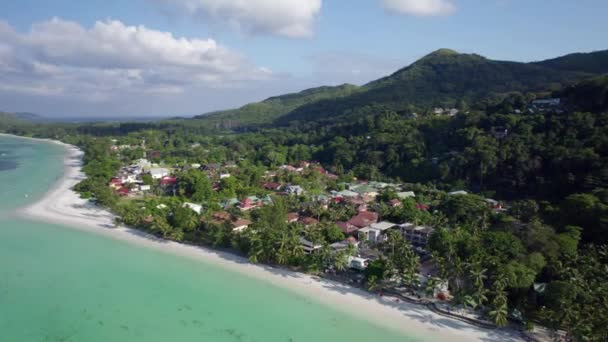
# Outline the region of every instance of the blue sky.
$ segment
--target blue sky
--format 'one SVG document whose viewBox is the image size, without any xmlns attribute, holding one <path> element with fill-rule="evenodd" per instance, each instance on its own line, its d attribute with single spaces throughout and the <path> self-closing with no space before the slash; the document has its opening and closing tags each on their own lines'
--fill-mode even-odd
<svg viewBox="0 0 608 342">
<path fill-rule="evenodd" d="M 27 111 L 50 115 L 78 116 L 83 115 L 117 115 L 147 116 L 192 115 L 217 109 L 234 107 L 270 96 L 325 84 L 364 83 L 392 72 L 439 48 L 445 47 L 464 52 L 474 52 L 493 59 L 524 61 L 540 60 L 574 52 L 583 52 L 606 49 L 608 1 L 602 0 L 562 1 L 536 0 L 382 0 L 121 0 L 62 0 L 46 1 L 23 0 L 0 2 L 0 109 L 10 111 Z"/>
</svg>

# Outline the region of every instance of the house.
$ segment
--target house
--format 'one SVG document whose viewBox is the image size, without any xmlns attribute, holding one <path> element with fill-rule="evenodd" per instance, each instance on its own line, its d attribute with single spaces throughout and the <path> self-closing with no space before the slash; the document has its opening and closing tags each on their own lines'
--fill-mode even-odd
<svg viewBox="0 0 608 342">
<path fill-rule="evenodd" d="M 415 197 L 415 193 L 412 191 L 409 191 L 405 192 L 399 192 L 396 194 L 398 198 L 402 199 L 406 199 L 411 197 Z"/>
<path fill-rule="evenodd" d="M 356 192 L 349 190 L 342 190 L 344 191 L 337 192 L 335 193 L 335 197 L 350 198 L 354 198 L 359 197 L 359 194 Z"/>
<path fill-rule="evenodd" d="M 273 182 L 269 182 L 263 184 L 264 189 L 271 191 L 278 191 L 281 189 L 282 185 L 278 183 Z"/>
<path fill-rule="evenodd" d="M 350 268 L 363 271 L 367 268 L 369 264 L 369 260 L 364 258 L 349 256 L 348 260 L 349 268 Z"/>
<path fill-rule="evenodd" d="M 357 208 L 357 212 L 361 213 L 362 212 L 367 212 L 368 210 L 367 204 L 365 203 L 360 204 Z"/>
<path fill-rule="evenodd" d="M 219 177 L 221 179 L 223 179 L 231 177 L 231 174 L 229 173 L 221 173 Z"/>
<path fill-rule="evenodd" d="M 201 205 L 187 202 L 183 204 L 184 209 L 185 208 L 188 208 L 192 210 L 198 214 L 200 215 L 202 211 L 202 207 Z"/>
<path fill-rule="evenodd" d="M 501 203 L 495 200 L 491 199 L 485 199 L 484 201 L 487 203 L 490 208 L 496 211 L 500 211 L 504 209 Z"/>
<path fill-rule="evenodd" d="M 295 185 L 290 185 L 286 187 L 285 188 L 285 192 L 291 195 L 300 195 L 304 194 L 304 190 L 301 186 Z"/>
<path fill-rule="evenodd" d="M 451 196 L 458 195 L 466 195 L 469 193 L 463 190 L 457 190 L 459 191 L 454 191 L 447 194 Z"/>
<path fill-rule="evenodd" d="M 319 222 L 317 219 L 310 217 L 302 217 L 301 219 L 300 217 L 300 222 L 306 227 L 307 227 L 319 224 Z"/>
<path fill-rule="evenodd" d="M 160 185 L 164 187 L 171 186 L 175 185 L 177 183 L 177 179 L 173 177 L 165 176 L 163 177 L 162 177 L 160 181 Z"/>
<path fill-rule="evenodd" d="M 141 169 L 147 169 L 151 168 L 152 165 L 151 162 L 146 159 L 142 159 L 144 158 L 140 159 L 139 159 L 134 165 L 140 168 Z"/>
<path fill-rule="evenodd" d="M 239 219 L 231 223 L 232 224 L 233 232 L 240 232 L 248 228 L 251 224 L 252 222 L 248 220 L 244 219 Z"/>
<path fill-rule="evenodd" d="M 402 206 L 402 202 L 401 201 L 397 199 L 393 199 L 388 202 L 388 205 L 393 208 L 396 208 Z"/>
<path fill-rule="evenodd" d="M 300 237 L 300 245 L 301 243 L 303 249 L 306 254 L 310 254 L 317 250 L 321 249 L 322 247 L 322 245 L 318 244 L 314 244 L 314 243 L 302 237 Z"/>
<path fill-rule="evenodd" d="M 538 107 L 554 107 L 559 106 L 561 102 L 561 98 L 553 98 L 549 99 L 544 99 L 536 100 L 532 101 L 532 105 Z"/>
<path fill-rule="evenodd" d="M 247 211 L 261 206 L 262 204 L 260 199 L 254 196 L 251 196 L 246 198 L 240 202 L 239 207 L 242 211 Z"/>
<path fill-rule="evenodd" d="M 217 212 L 212 214 L 212 219 L 216 221 L 227 221 L 231 219 L 231 215 L 229 213 L 225 212 Z"/>
<path fill-rule="evenodd" d="M 169 175 L 169 170 L 165 168 L 151 168 L 150 171 L 150 173 L 153 179 L 160 179 Z"/>
<path fill-rule="evenodd" d="M 417 203 L 415 205 L 416 210 L 417 209 L 423 211 L 428 211 L 430 208 L 430 206 L 425 204 Z"/>
<path fill-rule="evenodd" d="M 287 216 L 287 223 L 294 223 L 298 221 L 299 219 L 299 214 L 297 213 L 288 213 Z"/>
<path fill-rule="evenodd" d="M 139 190 L 142 191 L 149 191 L 151 190 L 151 186 L 149 185 L 139 185 Z"/>
<path fill-rule="evenodd" d="M 118 188 L 117 194 L 118 192 L 119 196 L 128 196 L 130 194 L 130 190 L 128 188 L 124 187 L 123 187 L 119 189 Z"/>
<path fill-rule="evenodd" d="M 356 187 L 353 191 L 362 196 L 367 196 L 372 197 L 374 198 L 378 196 L 378 194 L 377 190 L 372 187 L 368 185 L 361 185 L 363 186 Z"/>
<path fill-rule="evenodd" d="M 400 229 L 405 239 L 409 241 L 412 245 L 425 248 L 431 235 L 434 231 L 434 228 L 427 226 L 418 226 L 412 223 L 406 223 L 399 226 Z"/>
<path fill-rule="evenodd" d="M 220 203 L 221 207 L 225 209 L 231 208 L 239 204 L 240 203 L 236 198 L 232 198 L 230 199 L 229 199 Z"/>
<path fill-rule="evenodd" d="M 378 214 L 374 212 L 360 212 L 355 216 L 350 219 L 347 223 L 351 225 L 359 228 L 363 228 L 368 226 L 378 221 Z"/>
<path fill-rule="evenodd" d="M 342 222 L 340 221 L 335 224 L 341 229 L 343 233 L 349 235 L 357 232 L 360 228 L 351 224 L 347 222 Z"/>
<path fill-rule="evenodd" d="M 112 178 L 109 184 L 110 187 L 114 189 L 118 189 L 122 188 L 123 184 L 121 180 L 117 178 Z"/>
<path fill-rule="evenodd" d="M 350 245 L 354 246 L 356 249 L 359 245 L 359 242 L 352 236 L 342 241 L 337 242 L 330 245 L 330 248 L 335 251 L 339 251 L 347 249 Z"/>
<path fill-rule="evenodd" d="M 386 240 L 386 234 L 388 230 L 398 226 L 394 223 L 386 222 L 380 222 L 372 224 L 368 227 L 363 228 L 358 231 L 360 240 L 364 240 L 368 241 L 372 243 L 377 243 L 382 242 Z"/>
</svg>

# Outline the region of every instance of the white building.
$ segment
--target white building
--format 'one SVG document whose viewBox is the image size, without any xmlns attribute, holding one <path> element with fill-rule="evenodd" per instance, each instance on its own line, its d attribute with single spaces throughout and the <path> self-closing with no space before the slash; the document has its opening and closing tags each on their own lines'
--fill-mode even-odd
<svg viewBox="0 0 608 342">
<path fill-rule="evenodd" d="M 202 207 L 201 205 L 187 202 L 183 204 L 183 207 L 188 208 L 189 208 L 194 211 L 198 214 L 200 215 L 202 211 Z"/>
<path fill-rule="evenodd" d="M 385 241 L 386 237 L 386 234 L 388 230 L 399 226 L 395 224 L 390 222 L 382 221 L 384 222 L 375 223 L 367 227 L 363 228 L 358 231 L 360 240 L 364 240 L 368 241 L 372 243 L 377 243 Z"/>
<path fill-rule="evenodd" d="M 165 168 L 152 168 L 150 171 L 150 173 L 153 179 L 160 179 L 164 177 L 169 175 L 169 170 Z"/>
</svg>

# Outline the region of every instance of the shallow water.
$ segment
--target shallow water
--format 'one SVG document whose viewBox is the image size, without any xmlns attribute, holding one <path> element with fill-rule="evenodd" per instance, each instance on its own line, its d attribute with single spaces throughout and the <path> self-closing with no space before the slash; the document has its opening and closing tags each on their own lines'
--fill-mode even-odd
<svg viewBox="0 0 608 342">
<path fill-rule="evenodd" d="M 45 193 L 62 172 L 63 148 L 51 144 L 0 137 L 0 163 L 8 166 L 0 170 L 0 341 L 333 341 L 411 341 L 418 340 L 356 318 L 320 304 L 321 298 L 308 298 L 266 282 L 204 263 L 65 227 L 18 219 L 12 216 L 15 209 L 36 199 Z M 13 162 L 4 163 L 2 157 Z"/>
</svg>

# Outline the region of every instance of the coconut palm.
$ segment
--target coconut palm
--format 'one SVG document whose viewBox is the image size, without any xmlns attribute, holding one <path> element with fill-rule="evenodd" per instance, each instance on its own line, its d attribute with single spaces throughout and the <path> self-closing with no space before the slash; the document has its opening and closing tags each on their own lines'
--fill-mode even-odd
<svg viewBox="0 0 608 342">
<path fill-rule="evenodd" d="M 348 259 L 349 257 L 346 251 L 341 251 L 334 255 L 334 261 L 333 265 L 336 270 L 340 272 L 344 271 L 348 266 Z"/>
</svg>

